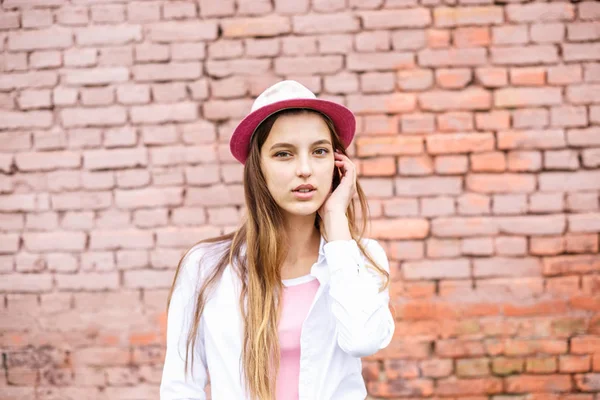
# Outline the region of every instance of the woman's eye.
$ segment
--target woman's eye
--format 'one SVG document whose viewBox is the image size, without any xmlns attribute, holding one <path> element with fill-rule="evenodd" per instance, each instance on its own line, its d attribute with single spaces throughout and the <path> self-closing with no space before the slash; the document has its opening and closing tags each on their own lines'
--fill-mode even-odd
<svg viewBox="0 0 600 400">
<path fill-rule="evenodd" d="M 323 148 L 319 149 L 316 149 L 315 152 L 319 155 L 324 155 L 328 153 L 328 150 Z"/>
<path fill-rule="evenodd" d="M 274 155 L 274 156 L 280 158 L 281 158 L 288 155 L 290 154 L 287 152 L 279 152 Z"/>
</svg>

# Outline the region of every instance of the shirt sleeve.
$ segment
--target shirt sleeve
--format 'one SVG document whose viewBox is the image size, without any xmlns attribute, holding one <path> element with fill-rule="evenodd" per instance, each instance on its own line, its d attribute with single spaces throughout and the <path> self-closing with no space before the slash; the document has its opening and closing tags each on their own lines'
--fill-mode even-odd
<svg viewBox="0 0 600 400">
<path fill-rule="evenodd" d="M 326 260 L 330 270 L 330 285 L 329 294 L 332 300 L 332 312 L 336 321 L 337 335 L 337 343 L 343 351 L 357 358 L 371 355 L 384 348 L 390 343 L 395 329 L 395 324 L 389 308 L 389 289 L 379 292 L 380 285 L 383 281 L 377 272 L 366 267 L 364 258 L 355 240 L 337 240 L 324 244 L 324 251 Z M 389 272 L 389 262 L 384 250 L 376 240 L 366 240 L 366 250 L 378 265 Z"/>
<path fill-rule="evenodd" d="M 166 339 L 166 352 L 160 388 L 160 400 L 206 400 L 205 387 L 207 382 L 206 361 L 202 323 L 199 327 L 194 349 L 189 350 L 187 375 L 185 369 L 186 340 L 192 322 L 197 293 L 196 289 L 197 279 L 193 280 L 188 270 L 193 267 L 197 269 L 199 260 L 198 251 L 191 250 L 189 255 L 185 258 L 172 296 L 168 311 Z M 193 372 L 191 366 L 191 356 L 194 350 L 194 361 Z"/>
</svg>

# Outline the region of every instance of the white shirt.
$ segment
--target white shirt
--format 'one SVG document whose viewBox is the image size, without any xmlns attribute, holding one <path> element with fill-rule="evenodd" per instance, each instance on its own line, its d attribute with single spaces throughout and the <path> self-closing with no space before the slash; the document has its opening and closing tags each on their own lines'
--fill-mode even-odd
<svg viewBox="0 0 600 400">
<path fill-rule="evenodd" d="M 380 278 L 376 271 L 366 268 L 365 260 L 354 240 L 339 240 L 328 242 L 321 238 L 318 260 L 311 268 L 311 274 L 319 280 L 320 285 L 302 328 L 299 391 L 299 400 L 364 400 L 367 394 L 362 374 L 361 357 L 373 354 L 387 346 L 392 338 L 395 326 L 389 307 L 389 290 L 379 292 Z M 200 267 L 199 260 L 209 246 L 201 244 L 191 249 L 184 258 L 169 308 L 167 324 L 167 346 L 160 391 L 160 400 L 205 400 L 204 388 L 207 382 L 207 368 L 210 379 L 212 400 L 248 399 L 244 389 L 241 355 L 243 336 L 243 322 L 239 308 L 240 282 L 230 264 L 226 267 L 220 280 L 206 303 L 199 327 L 195 350 L 193 376 L 189 373 L 186 381 L 184 371 L 184 363 L 186 340 L 199 287 L 208 270 L 216 261 L 216 255 L 212 260 L 208 252 Z M 389 271 L 388 258 L 376 240 L 364 239 L 364 246 L 379 266 Z"/>
</svg>

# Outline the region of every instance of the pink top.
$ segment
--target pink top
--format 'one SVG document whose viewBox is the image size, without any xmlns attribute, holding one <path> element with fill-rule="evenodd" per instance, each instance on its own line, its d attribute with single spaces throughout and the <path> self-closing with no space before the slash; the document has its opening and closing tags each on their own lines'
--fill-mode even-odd
<svg viewBox="0 0 600 400">
<path fill-rule="evenodd" d="M 299 381 L 301 348 L 300 339 L 302 327 L 319 286 L 319 282 L 312 274 L 296 278 L 283 280 L 284 288 L 282 304 L 282 313 L 279 328 L 280 354 L 280 366 L 276 384 L 276 400 L 299 400 Z"/>
</svg>

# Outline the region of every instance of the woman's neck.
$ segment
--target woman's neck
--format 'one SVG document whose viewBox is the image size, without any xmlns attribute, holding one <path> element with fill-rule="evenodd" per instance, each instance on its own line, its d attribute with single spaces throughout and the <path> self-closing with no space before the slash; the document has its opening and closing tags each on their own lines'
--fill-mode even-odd
<svg viewBox="0 0 600 400">
<path fill-rule="evenodd" d="M 311 216 L 307 216 L 288 218 L 286 221 L 286 231 L 289 242 L 286 259 L 284 265 L 294 265 L 300 260 L 308 258 L 311 259 L 318 256 L 321 235 L 314 225 L 314 221 L 315 215 Z"/>
</svg>

